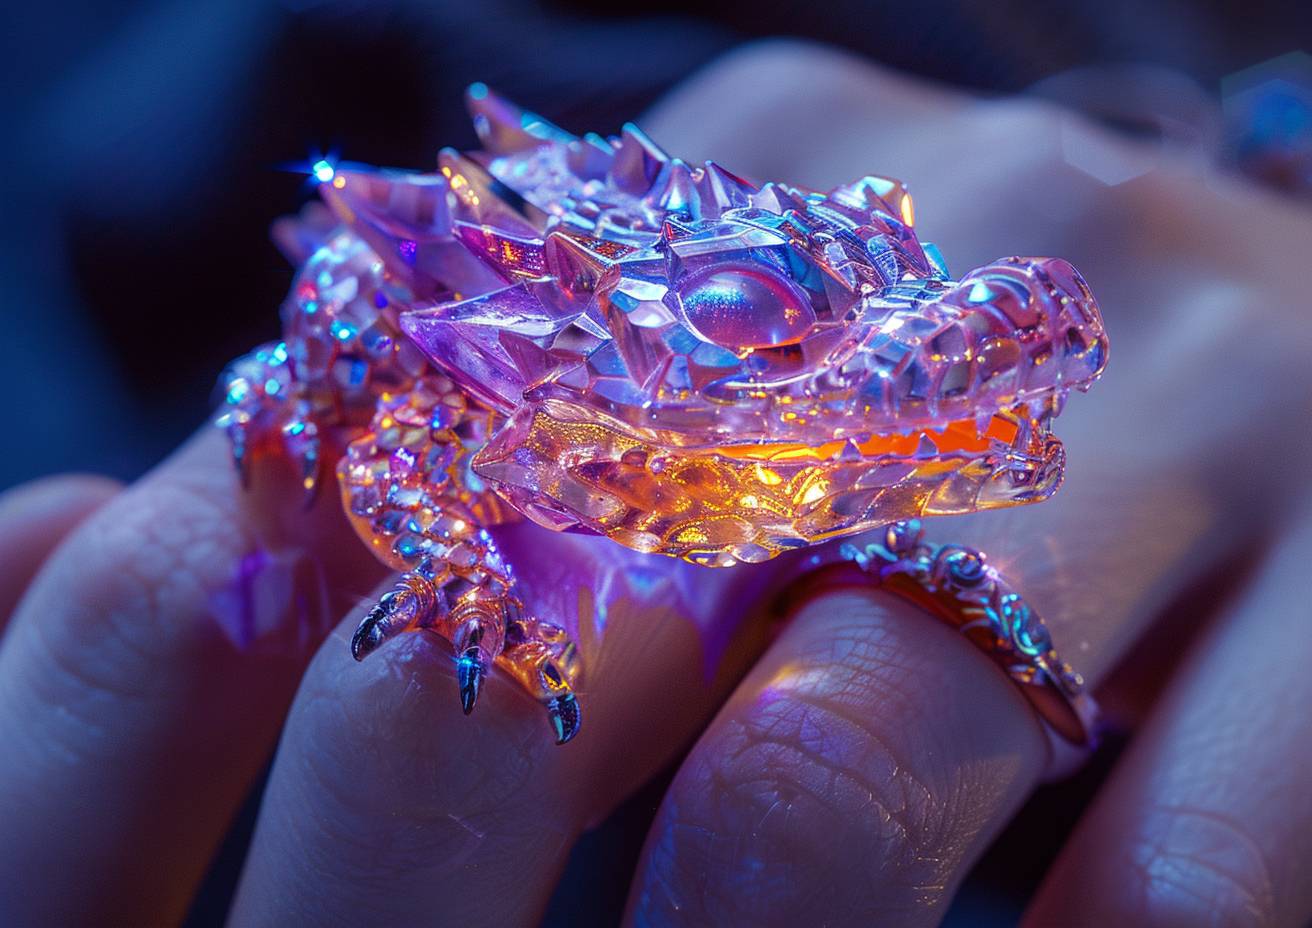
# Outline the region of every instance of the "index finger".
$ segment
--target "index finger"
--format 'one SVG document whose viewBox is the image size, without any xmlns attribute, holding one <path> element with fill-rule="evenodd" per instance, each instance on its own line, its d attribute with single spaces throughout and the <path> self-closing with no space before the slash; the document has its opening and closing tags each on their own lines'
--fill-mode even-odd
<svg viewBox="0 0 1312 928">
<path fill-rule="evenodd" d="M 0 910 L 15 924 L 163 924 L 179 919 L 235 810 L 266 759 L 303 666 L 332 616 L 369 588 L 381 571 L 355 544 L 342 544 L 349 532 L 336 501 L 328 498 L 309 513 L 302 512 L 292 474 L 261 467 L 247 497 L 237 482 L 223 437 L 211 428 L 86 520 L 44 567 L 17 611 L 0 650 L 0 822 Z"/>
<path fill-rule="evenodd" d="M 474 723 L 450 697 L 455 671 L 435 635 L 405 635 L 356 665 L 346 644 L 356 615 L 344 623 L 307 670 L 278 752 L 233 914 L 233 924 L 531 924 L 545 905 L 577 835 L 663 766 L 694 736 L 750 657 L 760 650 L 759 626 L 743 622 L 762 588 L 775 577 L 768 571 L 716 571 L 625 550 L 602 538 L 553 534 L 523 523 L 497 532 L 526 601 L 546 621 L 577 628 L 587 675 L 587 725 L 565 748 L 544 737 L 537 707 L 501 673 L 489 676 Z"/>
</svg>

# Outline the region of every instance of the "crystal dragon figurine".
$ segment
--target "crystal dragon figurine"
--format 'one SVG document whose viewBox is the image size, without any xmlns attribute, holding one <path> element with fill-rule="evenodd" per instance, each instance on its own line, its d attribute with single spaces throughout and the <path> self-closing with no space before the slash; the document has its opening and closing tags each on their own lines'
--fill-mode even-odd
<svg viewBox="0 0 1312 928">
<path fill-rule="evenodd" d="M 1096 304 L 1082 277 L 1063 259 L 1011 257 L 952 280 L 936 248 L 916 238 L 912 200 L 900 182 L 872 175 L 823 193 L 777 182 L 756 185 L 711 162 L 696 167 L 668 155 L 631 124 L 618 137 L 574 136 L 474 84 L 466 96 L 483 151 L 440 151 L 436 173 L 316 167 L 333 222 L 300 221 L 291 251 L 307 256 L 282 309 L 283 339 L 234 362 L 225 375 L 220 417 L 241 472 L 258 453 L 285 453 L 300 462 L 307 492 L 316 488 L 329 429 L 351 441 L 336 471 L 345 510 L 362 540 L 402 577 L 362 621 L 350 645 L 358 660 L 398 633 L 426 628 L 451 641 L 463 707 L 469 712 L 494 662 L 544 704 L 559 743 L 579 730 L 578 652 L 565 630 L 531 614 L 517 597 L 514 576 L 486 529 L 522 515 L 552 530 L 599 533 L 631 548 L 715 567 L 755 561 L 897 520 L 1014 505 L 1048 498 L 1062 479 L 1065 452 L 1050 427 L 1071 387 L 1087 389 L 1103 369 L 1108 344 Z"/>
</svg>

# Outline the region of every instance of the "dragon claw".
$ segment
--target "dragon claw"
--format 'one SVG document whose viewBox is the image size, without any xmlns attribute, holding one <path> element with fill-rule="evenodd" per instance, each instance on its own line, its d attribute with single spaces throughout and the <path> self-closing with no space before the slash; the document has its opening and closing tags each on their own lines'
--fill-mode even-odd
<svg viewBox="0 0 1312 928">
<path fill-rule="evenodd" d="M 463 712 L 468 715 L 473 711 L 484 680 L 488 672 L 488 663 L 479 647 L 469 647 L 456 662 L 458 682 Z"/>
<path fill-rule="evenodd" d="M 387 612 L 381 605 L 375 605 L 354 631 L 350 644 L 351 654 L 356 661 L 361 661 L 380 646 L 387 638 Z"/>
<path fill-rule="evenodd" d="M 581 710 L 574 693 L 566 693 L 550 700 L 546 705 L 549 721 L 555 734 L 557 745 L 563 745 L 575 737 L 581 726 Z"/>
<path fill-rule="evenodd" d="M 424 607 L 414 589 L 403 581 L 394 589 L 383 595 L 376 605 L 372 607 L 358 626 L 351 639 L 351 654 L 358 661 L 362 660 L 390 638 L 401 632 L 417 627 L 424 617 Z"/>
</svg>

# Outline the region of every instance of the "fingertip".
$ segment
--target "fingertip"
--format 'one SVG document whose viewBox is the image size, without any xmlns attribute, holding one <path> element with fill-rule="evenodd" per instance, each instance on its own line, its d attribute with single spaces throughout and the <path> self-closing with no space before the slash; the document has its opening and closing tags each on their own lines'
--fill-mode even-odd
<svg viewBox="0 0 1312 928">
<path fill-rule="evenodd" d="M 529 924 L 540 913 L 576 835 L 673 758 L 715 707 L 724 684 L 715 670 L 721 652 L 706 638 L 717 624 L 738 625 L 758 592 L 761 574 L 713 571 L 626 551 L 605 539 L 548 533 L 537 526 L 499 526 L 493 534 L 535 616 L 563 629 L 578 642 L 585 669 L 579 696 L 544 706 L 518 684 L 503 662 L 493 663 L 478 692 L 478 712 L 464 716 L 456 651 L 437 634 L 399 633 L 359 664 L 350 657 L 350 634 L 360 610 L 332 635 L 311 663 L 284 732 L 233 920 L 312 922 L 352 907 L 363 894 L 379 901 L 375 915 L 380 922 L 406 924 L 430 921 L 437 905 L 451 922 Z M 588 735 L 576 737 L 586 712 Z M 517 875 L 510 885 L 499 874 L 508 870 Z"/>
<path fill-rule="evenodd" d="M 569 693 L 555 699 L 547 706 L 549 719 L 556 738 L 556 744 L 562 746 L 574 739 L 577 735 L 581 727 L 581 711 L 577 700 L 573 693 Z"/>
<path fill-rule="evenodd" d="M 467 718 L 460 694 L 458 663 L 446 640 L 424 631 L 401 634 L 383 644 L 363 661 L 355 661 L 347 641 L 358 614 L 347 619 L 322 645 L 306 670 L 278 756 L 301 757 L 315 768 L 315 777 L 335 798 L 333 812 L 360 829 L 385 828 L 414 801 L 438 801 L 471 809 L 490 801 L 509 802 L 524 794 L 522 775 L 548 756 L 549 740 L 543 736 L 536 703 L 500 674 L 488 674 L 479 690 L 479 713 Z M 365 798 L 355 793 L 358 783 L 372 783 L 377 789 Z M 509 766 L 513 769 L 502 777 L 491 772 Z"/>
</svg>

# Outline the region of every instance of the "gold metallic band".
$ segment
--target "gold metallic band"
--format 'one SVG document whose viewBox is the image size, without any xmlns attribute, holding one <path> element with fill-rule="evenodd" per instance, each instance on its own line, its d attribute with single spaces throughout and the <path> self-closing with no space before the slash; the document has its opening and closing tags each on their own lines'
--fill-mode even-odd
<svg viewBox="0 0 1312 928">
<path fill-rule="evenodd" d="M 983 552 L 959 544 L 938 545 L 924 541 L 920 521 L 910 520 L 889 524 L 877 541 L 860 546 L 848 542 L 838 548 L 842 561 L 855 566 L 880 588 L 920 606 L 963 634 L 1009 675 L 1054 734 L 1069 744 L 1085 749 L 1096 742 L 1098 710 L 1095 702 L 1085 690 L 1083 678 L 1058 656 L 1045 622 L 987 561 Z"/>
</svg>

